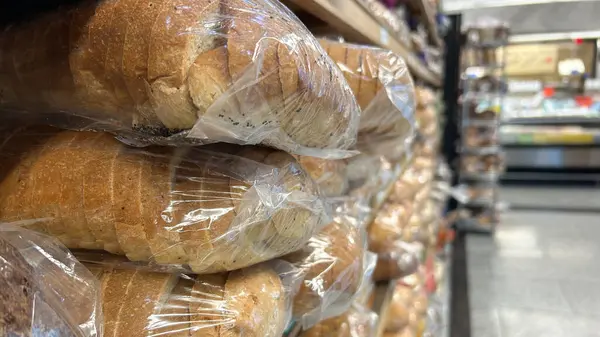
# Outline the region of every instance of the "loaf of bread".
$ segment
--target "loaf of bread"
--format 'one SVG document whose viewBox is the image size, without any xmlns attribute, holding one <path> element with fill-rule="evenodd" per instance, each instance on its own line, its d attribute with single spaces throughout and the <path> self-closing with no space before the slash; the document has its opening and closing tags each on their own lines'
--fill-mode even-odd
<svg viewBox="0 0 600 337">
<path fill-rule="evenodd" d="M 368 337 L 375 336 L 377 329 L 378 315 L 374 312 L 367 308 L 358 304 L 354 304 L 348 311 L 338 316 L 327 319 L 321 322 L 307 330 L 301 335 L 304 337 Z"/>
<path fill-rule="evenodd" d="M 7 27 L 0 32 L 0 109 L 4 115 L 22 111 L 36 114 L 52 113 L 80 116 L 89 122 L 88 128 L 114 131 L 135 144 L 162 143 L 206 143 L 222 141 L 245 144 L 263 143 L 292 152 L 330 156 L 353 145 L 358 129 L 360 110 L 341 72 L 328 57 L 316 40 L 291 12 L 276 0 L 179 0 L 167 1 L 105 0 L 86 0 L 73 7 L 64 7 L 23 24 Z M 61 126 L 74 127 L 67 122 Z"/>
<path fill-rule="evenodd" d="M 44 218 L 34 229 L 58 238 L 69 248 L 103 250 L 126 257 L 133 261 L 147 261 L 158 265 L 171 264 L 184 265 L 196 273 L 211 273 L 241 268 L 301 249 L 312 235 L 329 222 L 326 209 L 313 183 L 291 156 L 283 152 L 264 148 L 223 145 L 189 148 L 129 148 L 107 134 L 32 128 L 6 134 L 0 151 L 3 162 L 0 185 L 0 222 Z"/>
<path fill-rule="evenodd" d="M 384 204 L 375 217 L 372 223 L 368 225 L 369 246 L 369 250 L 376 253 L 383 252 L 387 252 L 394 246 L 396 241 L 402 239 L 402 232 L 407 225 L 413 212 L 411 203 L 406 201 L 401 204 Z"/>
<path fill-rule="evenodd" d="M 405 63 L 400 56 L 390 51 L 372 47 L 344 43 L 321 39 L 319 41 L 333 61 L 338 65 L 355 95 L 362 110 L 360 121 L 359 134 L 357 146 L 360 150 L 379 153 L 376 144 L 382 141 L 392 139 L 398 142 L 411 136 L 414 126 L 415 95 L 413 82 Z"/>
<path fill-rule="evenodd" d="M 348 224 L 332 222 L 319 233 L 311 238 L 308 243 L 303 249 L 288 255 L 283 258 L 298 268 L 304 276 L 298 294 L 294 297 L 293 308 L 293 316 L 307 328 L 324 319 L 338 315 L 346 311 L 350 307 L 353 297 L 357 293 L 366 274 L 370 275 L 373 267 L 365 260 L 366 246 L 366 234 L 362 228 Z"/>
<path fill-rule="evenodd" d="M 378 281 L 397 279 L 411 274 L 415 272 L 420 264 L 419 258 L 423 253 L 423 246 L 421 243 L 413 242 L 406 242 L 398 239 L 397 241 L 387 244 L 386 250 L 377 252 L 377 260 L 375 268 L 373 272 L 373 280 Z"/>
<path fill-rule="evenodd" d="M 0 336 L 30 337 L 43 336 L 54 336 L 75 337 L 81 336 L 102 337 L 102 329 L 99 288 L 92 274 L 82 265 L 59 243 L 53 239 L 21 227 L 30 223 L 22 222 L 15 224 L 0 223 Z"/>
<path fill-rule="evenodd" d="M 417 284 L 407 284 L 403 278 L 397 282 L 387 311 L 382 320 L 385 333 L 394 336 L 421 336 L 425 329 L 426 317 L 429 304 L 428 295 L 423 286 L 422 281 Z M 416 278 L 413 274 L 410 278 Z"/>
<path fill-rule="evenodd" d="M 294 287 L 281 278 L 277 271 L 266 265 L 257 265 L 223 274 L 216 274 L 200 276 L 187 276 L 183 274 L 153 273 L 129 269 L 121 270 L 91 268 L 100 279 L 102 292 L 102 307 L 104 315 L 104 336 L 125 337 L 173 336 L 198 337 L 202 336 L 221 337 L 278 337 L 282 335 L 290 316 L 290 295 Z"/>
<path fill-rule="evenodd" d="M 295 156 L 301 166 L 311 177 L 317 184 L 324 195 L 328 197 L 336 197 L 344 195 L 348 187 L 348 178 L 346 170 L 347 164 L 345 160 L 338 160 L 324 159 L 316 157 L 302 156 Z"/>
</svg>

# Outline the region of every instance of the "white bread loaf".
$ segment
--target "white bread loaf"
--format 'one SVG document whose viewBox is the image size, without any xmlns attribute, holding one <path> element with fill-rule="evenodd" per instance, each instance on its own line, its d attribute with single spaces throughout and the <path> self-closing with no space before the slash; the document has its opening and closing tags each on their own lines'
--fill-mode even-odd
<svg viewBox="0 0 600 337">
<path fill-rule="evenodd" d="M 179 145 L 192 142 L 202 144 L 221 141 L 245 144 L 263 143 L 293 152 L 324 156 L 339 156 L 355 142 L 360 110 L 341 72 L 325 54 L 319 44 L 293 14 L 276 0 L 156 0 L 148 1 L 126 0 L 86 0 L 70 8 L 64 7 L 23 24 L 8 27 L 0 31 L 0 108 L 6 116 L 20 110 L 35 114 L 52 113 L 75 115 L 87 120 L 88 125 L 50 118 L 50 123 L 72 128 L 88 128 L 113 131 L 134 144 L 165 143 Z"/>
<path fill-rule="evenodd" d="M 325 207 L 312 182 L 291 156 L 279 151 L 261 148 L 218 145 L 199 148 L 149 148 L 142 150 L 125 146 L 107 134 L 87 132 L 60 131 L 50 128 L 32 128 L 9 133 L 2 144 L 3 169 L 0 184 L 0 221 L 9 221 L 45 218 L 35 229 L 56 237 L 70 248 L 105 250 L 114 254 L 125 255 L 132 261 L 145 261 L 161 265 L 183 265 L 197 273 L 210 273 L 236 269 L 280 256 L 302 248 L 309 238 L 328 222 Z"/>
</svg>

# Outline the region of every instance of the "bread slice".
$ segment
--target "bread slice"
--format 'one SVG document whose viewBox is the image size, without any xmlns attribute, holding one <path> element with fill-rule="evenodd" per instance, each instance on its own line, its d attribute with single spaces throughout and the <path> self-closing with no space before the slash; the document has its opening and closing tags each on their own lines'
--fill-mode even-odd
<svg viewBox="0 0 600 337">
<path fill-rule="evenodd" d="M 223 180 L 228 181 L 223 177 L 211 177 L 206 166 L 212 159 L 207 152 L 190 150 L 183 156 L 181 161 L 175 168 L 173 201 L 174 207 L 174 218 L 180 227 L 180 236 L 181 244 L 188 258 L 187 263 L 193 271 L 206 273 L 213 270 L 220 271 L 222 267 L 218 262 L 218 255 L 213 251 L 224 245 L 213 242 L 216 238 L 226 233 L 232 220 L 231 203 L 227 191 L 222 191 Z M 214 212 L 217 208 L 221 211 Z"/>
<path fill-rule="evenodd" d="M 99 133 L 96 141 L 91 144 L 88 153 L 90 157 L 83 169 L 82 176 L 83 182 L 82 184 L 83 196 L 82 200 L 86 223 L 90 231 L 96 240 L 103 243 L 103 249 L 114 254 L 124 255 L 125 253 L 118 240 L 115 225 L 114 202 L 113 197 L 115 184 L 114 183 L 118 169 L 116 166 L 116 160 L 120 147 L 116 145 L 114 140 L 110 135 Z"/>
<path fill-rule="evenodd" d="M 135 11 L 137 3 L 144 1 L 128 0 L 119 0 L 114 7 L 110 24 L 110 29 L 106 30 L 109 34 L 106 40 L 107 46 L 104 68 L 108 84 L 117 101 L 119 102 L 120 108 L 126 110 L 132 119 L 131 115 L 135 108 L 133 99 L 128 90 L 123 73 L 124 51 L 127 33 L 130 27 L 139 17 L 140 13 Z"/>
<path fill-rule="evenodd" d="M 67 169 L 64 165 L 62 154 L 63 150 L 70 145 L 75 138 L 75 133 L 57 133 L 44 144 L 44 149 L 35 160 L 31 168 L 31 172 L 38 172 L 30 177 L 28 187 L 32 192 L 32 198 L 29 206 L 31 210 L 32 219 L 40 219 L 45 218 L 44 225 L 46 229 L 46 233 L 58 238 L 68 247 L 79 247 L 80 233 L 67 227 L 65 223 L 61 221 L 61 191 L 62 187 L 60 184 L 63 175 Z"/>
<path fill-rule="evenodd" d="M 124 301 L 131 284 L 132 279 L 136 272 L 129 270 L 105 270 L 100 278 L 102 299 L 102 308 L 104 324 L 104 337 L 117 337 L 118 327 L 121 321 L 121 313 Z"/>
<path fill-rule="evenodd" d="M 228 68 L 228 55 L 226 46 L 221 46 L 206 52 L 198 56 L 190 68 L 189 75 L 187 82 L 189 86 L 190 95 L 197 110 L 199 115 L 203 115 L 215 101 L 221 97 L 229 88 L 231 84 L 231 79 Z"/>
<path fill-rule="evenodd" d="M 103 243 L 97 240 L 88 226 L 83 205 L 84 196 L 83 183 L 83 175 L 85 167 L 89 164 L 89 159 L 94 157 L 89 155 L 90 149 L 94 147 L 96 141 L 101 134 L 96 134 L 76 133 L 72 142 L 64 146 L 60 146 L 60 151 L 55 151 L 55 156 L 60 158 L 61 180 L 54 183 L 60 185 L 60 208 L 62 220 L 65 226 L 70 232 L 68 235 L 78 237 L 77 245 L 82 248 L 89 249 L 104 249 Z"/>
<path fill-rule="evenodd" d="M 190 323 L 190 337 L 221 337 L 221 329 L 230 324 L 238 318 L 236 312 L 230 309 L 224 301 L 225 289 L 225 284 L 227 277 L 227 273 L 223 274 L 216 274 L 197 276 L 193 285 L 191 296 L 192 300 L 189 301 Z"/>
<path fill-rule="evenodd" d="M 120 1 L 108 1 L 96 2 L 90 1 L 75 10 L 72 19 L 71 30 L 75 32 L 81 31 L 80 35 L 76 33 L 71 37 L 77 40 L 72 42 L 74 51 L 70 53 L 70 63 L 74 82 L 80 106 L 74 106 L 70 109 L 76 109 L 80 107 L 91 113 L 99 113 L 117 118 L 122 118 L 119 107 L 120 103 L 112 91 L 112 87 L 105 74 L 104 68 L 108 49 L 107 41 L 111 33 L 112 17 L 115 7 Z"/>
<path fill-rule="evenodd" d="M 192 294 L 193 287 L 195 283 L 192 279 L 184 275 L 179 276 L 175 286 L 162 306 L 158 307 L 154 314 L 148 318 L 148 325 L 144 336 L 156 336 L 165 335 L 175 337 L 188 337 L 191 333 L 191 324 L 194 323 L 189 308 L 190 304 L 197 300 Z"/>
<path fill-rule="evenodd" d="M 360 72 L 361 80 L 360 89 L 357 95 L 357 101 L 363 112 L 367 108 L 375 97 L 379 80 L 378 76 L 379 64 L 376 54 L 371 48 L 360 48 L 360 61 L 361 59 Z"/>
<path fill-rule="evenodd" d="M 152 255 L 144 228 L 144 224 L 140 221 L 142 217 L 141 194 L 142 185 L 146 182 L 142 180 L 142 167 L 146 164 L 137 149 L 131 149 L 121 146 L 114 162 L 119 164 L 111 169 L 118 172 L 113 175 L 112 202 L 115 229 L 119 243 L 128 258 L 133 261 L 148 261 Z"/>
<path fill-rule="evenodd" d="M 141 187 L 141 201 L 143 225 L 152 255 L 152 261 L 161 264 L 185 264 L 188 260 L 181 242 L 180 233 L 186 230 L 178 225 L 180 218 L 176 216 L 177 208 L 173 209 L 175 169 L 181 159 L 181 150 L 172 148 L 152 148 L 152 150 L 142 154 L 138 154 L 143 162 L 142 166 Z"/>
<path fill-rule="evenodd" d="M 122 71 L 123 79 L 136 107 L 133 119 L 133 125 L 135 128 L 144 126 L 146 132 L 158 132 L 163 128 L 153 111 L 149 99 L 149 94 L 147 90 L 148 82 L 148 62 L 151 39 L 152 27 L 157 21 L 158 16 L 161 12 L 163 6 L 166 6 L 167 0 L 155 0 L 143 1 L 137 0 L 135 4 L 134 11 L 130 14 L 135 16 L 128 25 L 123 46 Z"/>
<path fill-rule="evenodd" d="M 126 293 L 117 298 L 103 297 L 103 303 L 107 301 L 119 301 L 122 303 L 119 314 L 117 327 L 115 336 L 120 337 L 141 337 L 148 336 L 148 332 L 152 329 L 155 315 L 161 311 L 176 284 L 179 276 L 175 274 L 149 273 L 137 271 L 124 271 L 123 274 L 131 273 L 135 273 L 131 278 L 127 278 L 129 282 Z"/>
<path fill-rule="evenodd" d="M 234 271 L 229 273 L 225 286 L 224 300 L 225 306 L 229 311 L 237 313 L 234 321 L 220 328 L 220 337 L 236 337 L 243 336 L 254 337 L 275 336 L 285 328 L 286 322 L 285 290 L 277 273 L 269 267 L 262 265 L 258 265 L 253 267 Z"/>
<path fill-rule="evenodd" d="M 43 149 L 43 145 L 53 133 L 40 133 L 33 137 L 21 128 L 17 128 L 13 131 L 7 131 L 2 133 L 3 139 L 0 149 L 0 153 L 2 157 L 2 164 L 0 169 L 2 173 L 0 185 L 0 216 L 5 222 L 16 221 L 26 219 L 34 219 L 32 204 L 33 193 L 31 177 L 29 173 L 37 158 Z M 44 220 L 27 225 L 29 229 L 46 232 L 45 220 Z"/>
<path fill-rule="evenodd" d="M 197 56 L 216 47 L 220 34 L 212 29 L 215 25 L 220 9 L 218 0 L 167 0 L 156 20 L 152 28 L 149 51 L 148 64 L 148 78 L 150 93 L 150 100 L 155 113 L 162 123 L 169 129 L 175 130 L 188 129 L 193 127 L 198 117 L 197 111 L 190 96 L 189 89 L 187 82 L 188 73 Z"/>
</svg>

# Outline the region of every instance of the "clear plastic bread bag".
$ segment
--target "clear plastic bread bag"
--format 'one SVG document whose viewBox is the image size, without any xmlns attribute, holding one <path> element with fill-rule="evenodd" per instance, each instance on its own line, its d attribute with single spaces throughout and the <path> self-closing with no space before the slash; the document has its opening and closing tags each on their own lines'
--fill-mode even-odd
<svg viewBox="0 0 600 337">
<path fill-rule="evenodd" d="M 414 137 L 415 127 L 415 92 L 412 78 L 402 57 L 390 51 L 374 47 L 352 44 L 321 39 L 320 42 L 330 57 L 337 65 L 344 75 L 362 110 L 358 135 L 357 149 L 368 153 L 385 155 L 389 158 L 394 159 L 402 155 L 407 150 L 397 146 L 392 153 L 389 146 L 383 149 L 378 146 L 382 143 L 393 141 L 397 144 L 399 139 L 404 140 Z"/>
<path fill-rule="evenodd" d="M 97 281 L 89 271 L 81 264 L 55 239 L 23 228 L 26 222 L 0 223 L 0 336 L 48 336 L 81 337 L 103 337 L 103 318 L 100 300 L 100 289 Z"/>
<path fill-rule="evenodd" d="M 303 249 L 288 255 L 282 258 L 295 265 L 304 275 L 300 289 L 294 300 L 293 313 L 295 319 L 306 329 L 325 319 L 342 314 L 348 309 L 361 288 L 362 284 L 371 278 L 376 259 L 375 255 L 367 251 L 367 239 L 363 220 L 349 220 L 352 216 L 348 214 L 343 214 L 312 237 Z"/>
<path fill-rule="evenodd" d="M 347 170 L 347 164 L 346 160 L 331 160 L 314 157 L 304 156 L 295 156 L 301 166 L 311 177 L 315 181 L 323 195 L 327 197 L 338 197 L 343 195 L 347 192 L 349 185 Z"/>
<path fill-rule="evenodd" d="M 377 254 L 377 263 L 373 275 L 374 280 L 385 280 L 392 279 L 408 275 L 414 272 L 418 266 L 424 249 L 422 242 L 416 240 L 413 238 L 419 236 L 420 229 L 413 226 L 409 226 L 410 221 L 413 217 L 413 210 L 410 201 L 403 204 L 388 204 L 384 205 L 368 228 L 369 238 L 369 250 Z"/>
<path fill-rule="evenodd" d="M 367 307 L 355 303 L 348 311 L 340 315 L 320 322 L 303 333 L 302 337 L 371 337 L 376 335 L 378 319 L 378 315 Z"/>
<path fill-rule="evenodd" d="M 324 49 L 294 14 L 277 0 L 177 0 L 173 1 L 87 0 L 70 7 L 65 6 L 32 20 L 5 28 L 0 33 L 0 109 L 3 115 L 15 115 L 22 111 L 38 117 L 43 122 L 71 129 L 90 129 L 115 132 L 125 142 L 136 145 L 161 144 L 177 145 L 222 142 L 269 145 L 293 153 L 331 158 L 345 157 L 351 154 L 347 149 L 353 146 L 359 125 L 360 109 L 342 73 L 326 55 Z"/>
<path fill-rule="evenodd" d="M 383 320 L 385 334 L 392 336 L 421 336 L 425 329 L 428 313 L 430 306 L 429 297 L 424 285 L 424 277 L 422 271 L 398 280 L 395 287 L 388 309 Z"/>
<path fill-rule="evenodd" d="M 153 336 L 220 336 L 243 337 L 249 336 L 280 337 L 291 318 L 291 301 L 298 287 L 297 271 L 288 263 L 280 260 L 272 260 L 264 263 L 226 273 L 205 275 L 190 275 L 175 273 L 156 273 L 132 269 L 114 269 L 109 267 L 94 265 L 88 266 L 100 281 L 102 292 L 102 306 L 104 313 L 104 327 L 105 335 L 119 337 L 142 336 L 148 337 Z"/>
<path fill-rule="evenodd" d="M 289 154 L 268 148 L 219 144 L 197 147 L 148 147 L 143 149 L 127 147 L 108 134 L 89 132 L 62 131 L 48 127 L 19 130 L 4 135 L 0 154 L 3 163 L 0 184 L 0 221 L 10 221 L 46 218 L 30 227 L 55 237 L 72 249 L 98 250 L 122 256 L 160 270 L 183 271 L 205 274 L 238 269 L 287 254 L 302 248 L 313 234 L 330 222 L 329 206 L 320 196 L 314 183 Z"/>
</svg>

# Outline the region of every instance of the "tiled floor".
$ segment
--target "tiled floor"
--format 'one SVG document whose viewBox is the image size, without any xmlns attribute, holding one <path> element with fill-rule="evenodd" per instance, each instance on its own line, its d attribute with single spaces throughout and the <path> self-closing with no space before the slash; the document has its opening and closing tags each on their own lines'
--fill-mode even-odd
<svg viewBox="0 0 600 337">
<path fill-rule="evenodd" d="M 469 280 L 469 295 L 471 311 L 471 328 L 473 337 L 583 337 L 600 336 L 600 214 L 576 213 L 507 211 L 503 215 L 502 222 L 498 227 L 494 237 L 475 235 L 469 235 L 467 239 L 467 253 Z"/>
</svg>

